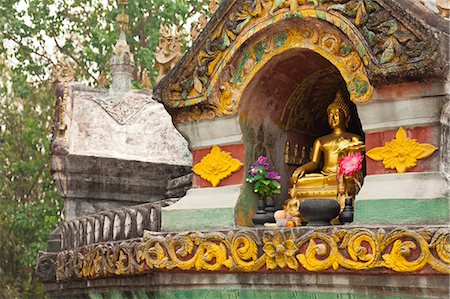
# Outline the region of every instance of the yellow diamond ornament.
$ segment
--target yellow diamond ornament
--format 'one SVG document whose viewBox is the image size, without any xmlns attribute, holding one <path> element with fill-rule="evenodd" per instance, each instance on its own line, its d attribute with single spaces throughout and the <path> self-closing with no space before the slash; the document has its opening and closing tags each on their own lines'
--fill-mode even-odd
<svg viewBox="0 0 450 299">
<path fill-rule="evenodd" d="M 198 175 L 205 180 L 211 183 L 213 187 L 216 187 L 220 182 L 223 179 L 230 176 L 232 173 L 238 171 L 243 165 L 240 161 L 232 157 L 230 153 L 224 152 L 216 145 L 214 145 L 211 150 L 209 154 L 203 157 L 201 161 L 195 165 L 192 169 L 194 173 Z"/>
<path fill-rule="evenodd" d="M 406 136 L 406 131 L 400 127 L 396 134 L 396 138 L 389 142 L 385 142 L 385 147 L 377 147 L 370 150 L 366 154 L 368 157 L 376 161 L 382 161 L 385 167 L 386 168 L 395 169 L 400 173 L 404 173 L 408 169 L 416 166 L 417 160 L 426 158 L 438 149 L 431 144 L 421 144 L 415 139 L 411 139 Z"/>
</svg>

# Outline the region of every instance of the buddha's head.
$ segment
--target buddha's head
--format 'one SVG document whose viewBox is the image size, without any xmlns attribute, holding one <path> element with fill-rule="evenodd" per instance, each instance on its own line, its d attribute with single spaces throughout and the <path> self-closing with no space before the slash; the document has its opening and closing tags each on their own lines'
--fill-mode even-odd
<svg viewBox="0 0 450 299">
<path fill-rule="evenodd" d="M 341 91 L 339 90 L 336 94 L 334 101 L 328 106 L 327 111 L 328 121 L 331 128 L 333 129 L 337 127 L 341 127 L 346 128 L 348 125 L 350 118 L 350 109 L 344 99 Z"/>
</svg>

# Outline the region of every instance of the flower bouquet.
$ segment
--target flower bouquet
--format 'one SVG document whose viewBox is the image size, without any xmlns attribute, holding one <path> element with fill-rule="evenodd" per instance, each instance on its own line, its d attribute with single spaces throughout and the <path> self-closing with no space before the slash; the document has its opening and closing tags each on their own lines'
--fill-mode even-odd
<svg viewBox="0 0 450 299">
<path fill-rule="evenodd" d="M 271 169 L 271 165 L 267 161 L 267 157 L 261 155 L 251 166 L 248 172 L 246 177 L 246 181 L 253 184 L 253 192 L 257 193 L 263 197 L 270 197 L 276 194 L 280 194 L 281 192 L 280 178 L 279 174 Z"/>
<path fill-rule="evenodd" d="M 271 166 L 267 161 L 267 157 L 261 155 L 250 167 L 247 174 L 246 179 L 247 182 L 253 184 L 253 191 L 260 195 L 258 203 L 258 209 L 256 213 L 253 217 L 253 222 L 257 225 L 261 225 L 268 222 L 270 223 L 274 222 L 274 212 L 275 210 L 272 196 L 281 193 L 280 177 L 278 173 L 272 170 Z M 266 200 L 266 203 L 263 201 Z"/>
</svg>

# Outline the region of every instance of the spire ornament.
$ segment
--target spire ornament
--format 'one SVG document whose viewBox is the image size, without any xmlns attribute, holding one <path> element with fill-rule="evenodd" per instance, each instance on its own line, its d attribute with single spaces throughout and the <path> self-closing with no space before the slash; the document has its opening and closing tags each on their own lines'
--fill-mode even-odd
<svg viewBox="0 0 450 299">
<path fill-rule="evenodd" d="M 117 16 L 117 20 L 119 24 L 120 30 L 120 35 L 114 49 L 114 54 L 110 60 L 110 64 L 112 76 L 112 81 L 111 90 L 117 92 L 125 92 L 131 90 L 131 81 L 133 77 L 134 67 L 134 57 L 126 40 L 126 35 L 125 33 L 128 28 L 129 24 L 129 17 L 124 13 L 127 2 L 126 0 L 118 0 L 118 4 L 122 9 L 122 13 Z"/>
<path fill-rule="evenodd" d="M 129 17 L 126 13 L 125 15 L 125 9 L 128 3 L 127 2 L 129 1 L 125 0 L 118 0 L 118 5 L 121 6 L 122 10 L 123 11 L 119 14 L 118 15 L 116 19 L 119 24 L 120 30 L 123 31 L 128 31 L 129 27 Z"/>
</svg>

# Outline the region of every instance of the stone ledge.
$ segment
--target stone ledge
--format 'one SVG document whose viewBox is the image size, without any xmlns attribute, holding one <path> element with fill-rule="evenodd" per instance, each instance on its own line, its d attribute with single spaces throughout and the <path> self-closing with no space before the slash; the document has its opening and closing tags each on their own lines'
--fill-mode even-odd
<svg viewBox="0 0 450 299">
<path fill-rule="evenodd" d="M 389 298 L 387 296 L 397 296 L 393 298 L 448 298 L 450 277 L 446 275 L 424 276 L 407 274 L 403 275 L 391 275 L 387 278 L 385 274 L 358 275 L 351 274 L 325 275 L 318 273 L 305 273 L 301 275 L 294 273 L 198 273 L 167 272 L 160 272 L 151 274 L 128 277 L 115 277 L 92 280 L 81 280 L 46 284 L 47 291 L 51 298 L 86 298 L 85 294 L 102 293 L 106 299 L 112 292 L 121 293 L 132 291 L 146 294 L 148 298 L 276 298 L 280 299 L 305 298 L 328 299 L 348 299 Z M 229 295 L 230 293 L 236 296 L 223 296 L 223 294 Z M 118 298 L 128 298 L 126 295 Z"/>
<path fill-rule="evenodd" d="M 186 195 L 173 205 L 161 209 L 161 230 L 164 231 L 203 230 L 208 229 L 222 229 L 235 227 L 234 210 L 240 195 L 241 184 L 235 185 L 219 187 L 201 188 L 193 188 L 188 190 Z"/>
</svg>

